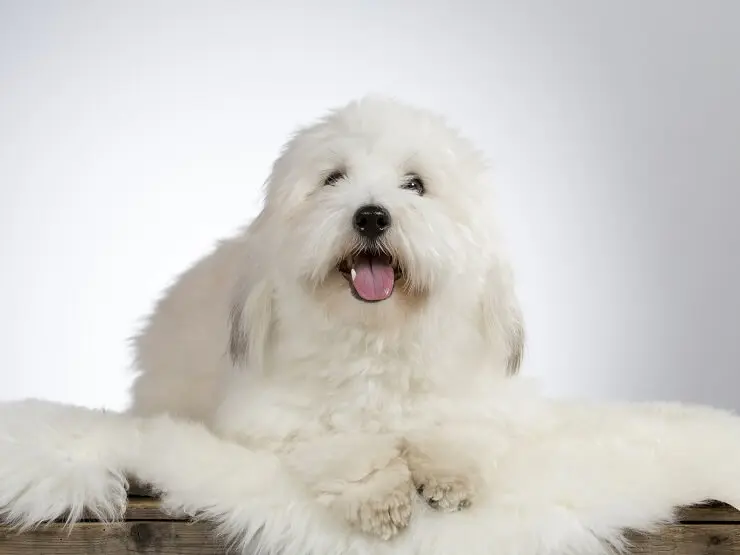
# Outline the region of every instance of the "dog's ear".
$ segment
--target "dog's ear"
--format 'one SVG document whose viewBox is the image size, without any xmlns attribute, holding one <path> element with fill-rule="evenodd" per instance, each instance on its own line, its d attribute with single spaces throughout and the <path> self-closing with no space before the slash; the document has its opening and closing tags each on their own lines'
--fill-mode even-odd
<svg viewBox="0 0 740 555">
<path fill-rule="evenodd" d="M 482 326 L 485 334 L 492 343 L 501 345 L 505 352 L 506 362 L 506 371 L 509 376 L 517 374 L 523 361 L 525 345 L 525 328 L 521 309 L 514 285 L 513 276 L 509 266 L 499 261 L 491 265 L 487 273 L 481 297 Z"/>
<path fill-rule="evenodd" d="M 265 347 L 268 340 L 272 324 L 272 288 L 265 279 L 251 285 L 246 278 L 239 285 L 234 292 L 229 321 L 229 354 L 233 364 L 237 367 L 247 367 L 255 369 L 261 369 L 263 365 Z"/>
<path fill-rule="evenodd" d="M 228 352 L 234 366 L 262 369 L 264 352 L 272 326 L 273 291 L 262 254 L 266 247 L 259 237 L 264 217 L 264 212 L 254 222 L 243 238 L 243 248 L 244 258 L 239 279 L 232 293 L 228 325 L 229 330 L 228 345 Z"/>
</svg>

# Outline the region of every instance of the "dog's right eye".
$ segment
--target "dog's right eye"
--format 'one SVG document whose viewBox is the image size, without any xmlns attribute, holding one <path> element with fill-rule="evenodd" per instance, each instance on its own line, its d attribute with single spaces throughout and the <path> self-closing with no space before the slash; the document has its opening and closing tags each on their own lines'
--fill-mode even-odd
<svg viewBox="0 0 740 555">
<path fill-rule="evenodd" d="M 337 170 L 330 173 L 324 180 L 323 185 L 326 186 L 333 186 L 339 181 L 346 177 L 345 173 Z"/>
</svg>

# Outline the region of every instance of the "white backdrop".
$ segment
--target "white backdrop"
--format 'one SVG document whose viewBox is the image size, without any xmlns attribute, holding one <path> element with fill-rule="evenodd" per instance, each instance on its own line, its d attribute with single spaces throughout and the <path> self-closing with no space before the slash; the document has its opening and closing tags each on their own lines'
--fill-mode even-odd
<svg viewBox="0 0 740 555">
<path fill-rule="evenodd" d="M 0 399 L 34 396 L 94 406 L 125 407 L 130 376 L 128 339 L 164 285 L 221 237 L 238 227 L 258 211 L 260 187 L 279 148 L 295 126 L 366 92 L 387 93 L 445 113 L 484 149 L 493 161 L 530 334 L 525 373 L 538 376 L 552 394 L 619 399 L 676 399 L 740 409 L 740 221 L 740 3 L 732 0 L 519 1 L 334 1 L 256 2 L 0 0 Z"/>
</svg>

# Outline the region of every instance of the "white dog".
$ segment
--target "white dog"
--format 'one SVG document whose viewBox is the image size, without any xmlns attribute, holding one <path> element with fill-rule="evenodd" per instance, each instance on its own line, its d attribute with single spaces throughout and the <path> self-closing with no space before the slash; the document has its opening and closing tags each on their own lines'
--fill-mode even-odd
<svg viewBox="0 0 740 555">
<path fill-rule="evenodd" d="M 523 347 L 523 325 L 511 277 L 495 225 L 496 202 L 482 156 L 438 116 L 388 99 L 367 97 L 335 111 L 295 135 L 276 162 L 267 183 L 265 206 L 254 222 L 183 274 L 163 297 L 136 342 L 138 375 L 134 383 L 132 412 L 143 416 L 163 413 L 204 422 L 221 436 L 285 454 L 306 486 L 320 500 L 360 530 L 388 539 L 407 525 L 416 491 L 435 509 L 457 510 L 475 502 L 476 483 L 483 478 L 461 433 L 465 421 L 487 411 L 486 391 L 519 368 Z"/>
<path fill-rule="evenodd" d="M 626 546 L 624 529 L 647 531 L 674 517 L 673 508 L 715 498 L 740 507 L 740 418 L 725 411 L 674 404 L 598 404 L 547 399 L 516 374 L 522 356 L 523 328 L 511 280 L 493 224 L 495 203 L 480 154 L 435 116 L 382 98 L 355 102 L 298 133 L 274 166 L 263 211 L 246 231 L 222 244 L 178 279 L 136 340 L 140 372 L 134 386 L 133 416 L 31 400 L 0 405 L 0 520 L 23 529 L 61 518 L 76 522 L 86 510 L 109 521 L 123 517 L 128 476 L 147 482 L 161 494 L 164 510 L 213 521 L 221 535 L 246 553 L 279 553 L 287 555 L 450 555 L 464 549 L 467 554 L 606 555 Z"/>
</svg>

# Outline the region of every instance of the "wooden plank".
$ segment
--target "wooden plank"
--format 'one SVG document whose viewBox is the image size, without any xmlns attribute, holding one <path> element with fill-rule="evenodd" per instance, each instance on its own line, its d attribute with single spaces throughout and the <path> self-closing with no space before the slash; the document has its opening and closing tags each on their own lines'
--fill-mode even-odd
<svg viewBox="0 0 740 555">
<path fill-rule="evenodd" d="M 736 523 L 740 524 L 740 512 L 729 505 L 717 502 L 712 502 L 702 505 L 698 505 L 681 509 L 678 513 L 678 520 L 683 523 L 704 522 L 710 522 L 714 523 L 719 522 Z"/>
<path fill-rule="evenodd" d="M 187 517 L 180 515 L 173 515 L 162 512 L 161 508 L 161 504 L 159 500 L 155 498 L 145 497 L 130 497 L 128 503 L 126 512 L 123 519 L 127 521 L 140 520 L 167 520 L 188 521 Z"/>
<path fill-rule="evenodd" d="M 90 522 L 77 523 L 71 529 L 55 524 L 21 534 L 0 527 L 0 555 L 133 555 L 146 554 L 169 555 L 224 555 L 228 551 L 214 539 L 211 527 L 204 523 L 173 522 L 163 521 L 130 521 L 112 525 Z"/>
<path fill-rule="evenodd" d="M 145 495 L 131 494 L 124 522 L 110 525 L 92 521 L 79 523 L 71 529 L 55 524 L 22 534 L 0 527 L 0 555 L 122 555 L 126 554 L 211 555 L 227 553 L 213 536 L 213 528 L 207 523 L 191 523 L 185 516 L 164 514 L 160 508 L 160 501 L 143 490 L 137 490 Z M 633 546 L 630 552 L 636 555 L 740 555 L 740 512 L 725 504 L 714 502 L 682 509 L 678 514 L 679 524 L 664 527 L 658 534 L 646 535 L 632 532 L 628 536 Z"/>
<path fill-rule="evenodd" d="M 729 523 L 724 524 L 684 524 L 668 526 L 662 529 L 659 534 L 647 535 L 632 533 L 628 536 L 631 541 L 630 553 L 636 555 L 740 555 L 740 526 Z"/>
<path fill-rule="evenodd" d="M 37 529 L 31 533 L 19 534 L 0 528 L 0 555 L 137 555 L 150 554 L 173 555 L 223 555 L 227 552 L 224 546 L 213 538 L 211 527 L 204 523 L 191 523 L 176 521 L 130 521 L 115 525 L 106 525 L 98 523 L 78 523 L 71 530 L 55 525 Z M 635 555 L 740 555 L 740 527 L 732 524 L 689 524 L 668 526 L 660 534 L 646 535 L 633 533 L 629 535 L 632 547 L 629 552 Z"/>
</svg>

